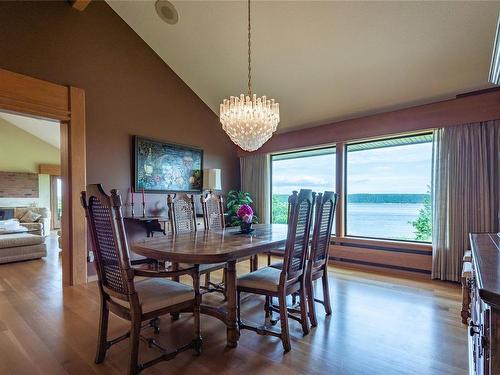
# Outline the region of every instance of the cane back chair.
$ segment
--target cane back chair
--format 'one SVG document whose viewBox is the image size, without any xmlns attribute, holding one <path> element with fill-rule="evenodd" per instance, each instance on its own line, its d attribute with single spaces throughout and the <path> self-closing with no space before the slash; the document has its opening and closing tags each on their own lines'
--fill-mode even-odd
<svg viewBox="0 0 500 375">
<path fill-rule="evenodd" d="M 285 353 L 291 349 L 288 321 L 289 317 L 301 323 L 304 335 L 309 332 L 305 292 L 305 270 L 314 200 L 314 195 L 310 189 L 302 189 L 298 195 L 296 191 L 289 197 L 290 211 L 283 266 L 281 270 L 273 267 L 265 267 L 238 278 L 237 289 L 238 313 L 238 322 L 240 329 L 248 329 L 264 335 L 271 335 L 279 337 L 282 341 Z M 281 332 L 276 331 L 270 327 L 259 327 L 241 322 L 241 292 L 266 295 L 266 317 L 269 317 L 269 300 L 273 297 L 278 297 L 281 328 Z M 301 307 L 299 316 L 289 313 L 286 304 L 286 296 L 299 292 Z"/>
<path fill-rule="evenodd" d="M 179 193 L 174 196 L 169 194 L 167 197 L 167 202 L 169 213 L 171 232 L 175 234 L 194 232 L 198 231 L 197 226 L 195 208 L 193 195 L 189 195 L 185 193 Z M 219 292 L 225 295 L 223 287 L 211 283 L 210 278 L 210 273 L 219 270 L 224 270 L 226 264 L 222 263 L 218 263 L 214 264 L 203 264 L 199 266 L 200 275 L 205 275 L 205 285 L 201 287 L 206 292 Z M 174 264 L 174 269 L 180 268 L 181 269 L 194 267 L 192 264 L 182 263 Z"/>
<path fill-rule="evenodd" d="M 331 309 L 328 278 L 328 259 L 330 239 L 338 196 L 333 192 L 325 191 L 324 193 L 320 193 L 316 196 L 313 233 L 310 251 L 307 260 L 305 281 L 308 306 L 308 314 L 313 327 L 317 326 L 317 321 L 314 302 L 322 303 L 327 315 L 331 315 Z M 313 282 L 320 278 L 322 279 L 323 293 L 324 298 L 323 301 L 315 298 L 314 293 L 314 286 Z M 279 269 L 283 268 L 283 262 L 279 262 L 271 265 L 271 267 Z M 292 302 L 295 306 L 295 294 Z"/>
<path fill-rule="evenodd" d="M 133 375 L 161 361 L 173 359 L 178 353 L 193 348 L 199 353 L 201 349 L 199 275 L 197 267 L 173 272 L 135 269 L 131 267 L 129 252 L 121 210 L 121 198 L 116 190 L 111 190 L 111 196 L 107 195 L 100 184 L 87 185 L 87 190 L 81 193 L 81 201 L 85 211 L 93 249 L 95 253 L 95 264 L 97 272 L 101 306 L 98 340 L 95 362 L 100 364 L 104 361 L 107 350 L 113 345 L 130 337 L 130 355 L 127 374 Z M 146 338 L 141 335 L 142 322 L 156 322 L 160 316 L 181 311 L 189 310 L 194 312 L 194 337 L 190 342 L 169 353 L 152 338 Z M 109 311 L 122 318 L 131 322 L 130 332 L 109 341 L 107 336 Z M 139 339 L 146 341 L 150 347 L 154 347 L 161 350 L 162 354 L 147 362 L 139 363 Z M 168 279 L 188 273 L 193 279 L 193 288 Z M 155 326 L 155 333 L 158 333 L 159 326 Z M 136 280 L 136 275 L 145 279 Z"/>
<path fill-rule="evenodd" d="M 312 326 L 317 326 L 317 320 L 315 310 L 315 302 L 323 304 L 327 315 L 331 315 L 332 309 L 331 309 L 328 278 L 328 266 L 329 248 L 332 228 L 337 202 L 337 194 L 330 191 L 326 191 L 317 195 L 315 207 L 315 219 L 310 251 L 308 261 L 306 267 L 306 277 L 305 281 L 308 303 L 310 321 Z M 313 282 L 321 278 L 322 282 L 323 290 L 323 300 L 316 299 L 314 295 L 314 287 Z"/>
</svg>

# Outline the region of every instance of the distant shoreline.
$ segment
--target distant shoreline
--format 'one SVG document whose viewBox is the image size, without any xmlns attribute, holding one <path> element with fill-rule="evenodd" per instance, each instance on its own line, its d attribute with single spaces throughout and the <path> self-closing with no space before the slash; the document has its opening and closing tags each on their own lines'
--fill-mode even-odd
<svg viewBox="0 0 500 375">
<path fill-rule="evenodd" d="M 348 203 L 394 203 L 419 204 L 424 203 L 425 199 L 430 199 L 430 194 L 349 194 L 347 200 Z M 289 196 L 285 194 L 273 194 L 273 197 L 275 197 L 280 201 L 286 202 Z"/>
</svg>

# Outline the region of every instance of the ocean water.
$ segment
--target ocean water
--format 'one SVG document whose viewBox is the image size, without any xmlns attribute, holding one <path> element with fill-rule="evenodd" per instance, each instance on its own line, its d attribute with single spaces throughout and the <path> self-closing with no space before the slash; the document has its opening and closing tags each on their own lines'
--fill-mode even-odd
<svg viewBox="0 0 500 375">
<path fill-rule="evenodd" d="M 396 239 L 415 240 L 415 229 L 409 222 L 416 220 L 423 205 L 418 203 L 403 203 L 399 204 L 395 203 L 348 203 L 346 213 L 346 234 L 353 236 L 371 237 L 389 239 Z"/>
</svg>

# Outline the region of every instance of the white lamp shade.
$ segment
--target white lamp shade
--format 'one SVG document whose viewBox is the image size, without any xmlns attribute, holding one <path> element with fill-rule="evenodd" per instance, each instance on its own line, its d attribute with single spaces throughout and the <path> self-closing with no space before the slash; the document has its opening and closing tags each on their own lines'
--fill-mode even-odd
<svg viewBox="0 0 500 375">
<path fill-rule="evenodd" d="M 222 189 L 221 184 L 221 170 L 219 169 L 204 169 L 203 172 L 203 189 L 206 190 L 220 190 Z"/>
</svg>

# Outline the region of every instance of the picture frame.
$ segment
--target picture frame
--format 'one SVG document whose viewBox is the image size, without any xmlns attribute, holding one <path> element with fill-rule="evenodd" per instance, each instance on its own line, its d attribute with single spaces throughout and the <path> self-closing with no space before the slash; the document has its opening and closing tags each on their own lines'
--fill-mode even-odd
<svg viewBox="0 0 500 375">
<path fill-rule="evenodd" d="M 135 192 L 140 192 L 143 188 L 145 193 L 173 193 L 177 192 L 198 193 L 202 193 L 203 179 L 203 149 L 156 139 L 147 138 L 139 136 L 134 136 L 134 179 L 133 183 Z"/>
</svg>

